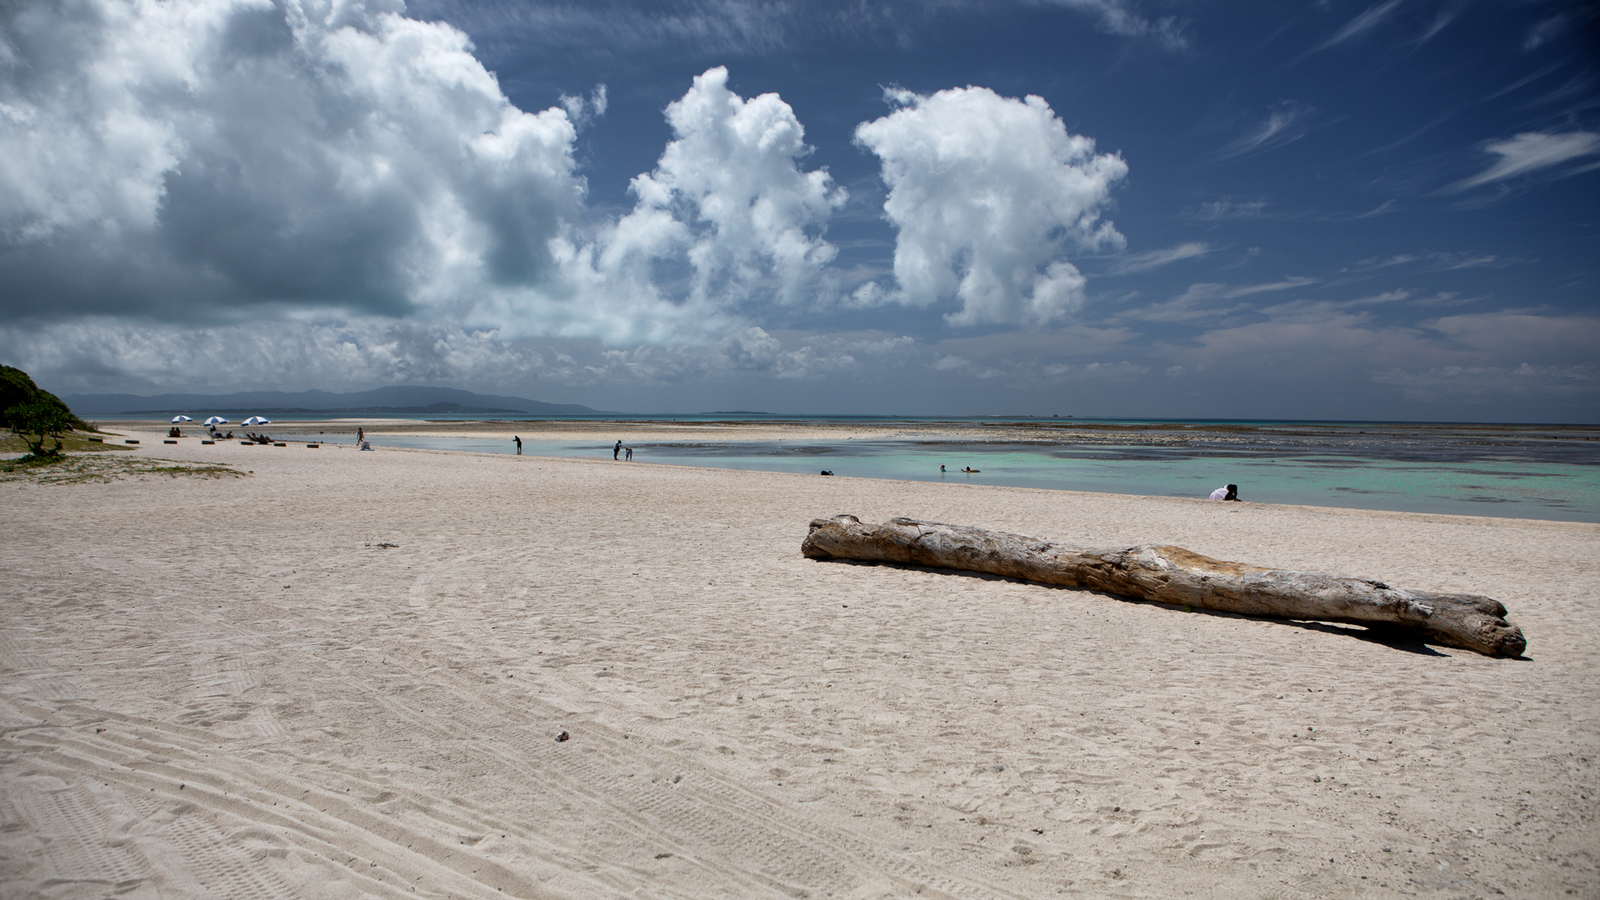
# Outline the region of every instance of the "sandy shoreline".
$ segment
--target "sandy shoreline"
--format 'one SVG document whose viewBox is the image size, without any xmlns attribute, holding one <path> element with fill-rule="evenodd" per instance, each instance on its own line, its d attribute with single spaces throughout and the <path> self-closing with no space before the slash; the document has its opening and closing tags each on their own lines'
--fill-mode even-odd
<svg viewBox="0 0 1600 900">
<path fill-rule="evenodd" d="M 625 442 L 691 442 L 880 440 L 984 441 L 1039 440 L 1041 431 L 963 422 L 913 423 L 902 424 L 880 421 L 856 422 L 737 421 L 613 420 L 509 420 L 427 421 L 404 419 L 336 419 L 332 420 L 275 420 L 268 430 L 276 434 L 351 439 L 359 427 L 371 435 L 435 435 L 468 438 L 510 439 L 516 434 L 528 441 L 553 440 L 592 441 L 606 446 L 619 439 Z M 147 430 L 150 423 L 135 421 L 101 422 L 102 427 L 119 430 Z M 236 434 L 242 434 L 240 427 L 229 424 Z"/>
<path fill-rule="evenodd" d="M 351 438 L 360 427 L 368 434 L 431 435 L 509 440 L 515 434 L 529 441 L 554 440 L 637 443 L 779 441 L 821 442 L 845 440 L 975 443 L 1025 443 L 1171 446 L 1197 443 L 1246 446 L 1271 441 L 1306 439 L 1342 442 L 1368 433 L 1406 440 L 1479 442 L 1515 436 L 1550 442 L 1600 442 L 1600 426 L 1568 425 L 1538 426 L 1404 423 L 1374 424 L 1355 432 L 1348 427 L 1314 423 L 1257 425 L 1221 423 L 1081 423 L 1066 419 L 1043 419 L 1029 422 L 958 419 L 939 421 L 876 419 L 852 421 L 781 419 L 488 419 L 460 421 L 352 418 L 348 419 L 276 420 L 267 430 L 297 437 L 322 435 L 328 439 Z M 119 430 L 147 431 L 152 424 L 142 419 L 100 422 L 103 427 Z M 190 426 L 190 434 L 200 434 L 199 426 Z M 225 426 L 242 433 L 238 425 Z"/>
<path fill-rule="evenodd" d="M 1600 694 L 1600 526 L 842 478 L 453 452 L 165 445 L 151 432 L 139 455 L 225 462 L 254 472 L 240 480 L 155 477 L 88 485 L 0 484 L 7 519 L 0 694 L 0 881 L 9 896 L 194 896 L 1107 897 L 1600 896 L 1595 829 Z M 1505 603 L 1530 642 L 1523 661 L 1372 639 L 1357 629 L 1208 615 L 966 575 L 807 561 L 798 552 L 810 518 L 847 512 L 875 522 L 900 514 L 1102 546 L 1164 541 L 1229 560 L 1379 578 L 1404 587 L 1489 594 Z"/>
</svg>

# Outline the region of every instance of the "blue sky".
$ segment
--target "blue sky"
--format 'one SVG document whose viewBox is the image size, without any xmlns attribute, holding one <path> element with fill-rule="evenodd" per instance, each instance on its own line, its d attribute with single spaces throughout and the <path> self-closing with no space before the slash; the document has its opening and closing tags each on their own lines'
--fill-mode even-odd
<svg viewBox="0 0 1600 900">
<path fill-rule="evenodd" d="M 329 2 L 76 0 L 0 10 L 0 357 L 59 393 L 333 389 L 430 383 L 629 411 L 768 410 L 777 412 L 1600 422 L 1600 89 L 1600 17 L 1592 4 L 1511 0 L 1208 4 L 1126 0 L 883 2 Z"/>
</svg>

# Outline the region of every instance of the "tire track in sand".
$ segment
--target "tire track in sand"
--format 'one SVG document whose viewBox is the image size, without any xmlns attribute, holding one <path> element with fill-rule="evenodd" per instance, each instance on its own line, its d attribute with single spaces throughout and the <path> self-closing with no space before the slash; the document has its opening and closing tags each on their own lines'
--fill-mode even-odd
<svg viewBox="0 0 1600 900">
<path fill-rule="evenodd" d="M 358 769 L 322 763 L 311 773 L 289 753 L 262 753 L 259 766 L 242 766 L 211 757 L 216 737 L 203 729 L 153 723 L 74 704 L 54 712 L 107 726 L 96 735 L 88 728 L 39 730 L 24 736 L 36 759 L 43 754 L 62 767 L 164 792 L 238 819 L 286 831 L 296 843 L 338 865 L 340 852 L 319 835 L 339 833 L 338 844 L 348 846 L 358 837 L 369 870 L 380 865 L 390 874 L 382 882 L 438 883 L 438 867 L 450 868 L 488 893 L 541 896 L 539 887 L 518 873 L 526 867 L 572 889 L 575 869 L 587 872 L 581 894 L 624 893 L 651 882 L 650 873 L 616 852 L 626 847 L 668 850 L 653 858 L 699 869 L 697 896 L 908 896 L 1017 897 L 956 875 L 895 858 L 864 839 L 822 827 L 671 752 L 587 726 L 582 751 L 527 728 L 505 729 L 504 710 L 452 690 L 455 700 L 433 715 L 398 705 L 409 722 L 445 738 L 501 720 L 500 739 L 475 745 L 473 751 L 496 766 L 513 768 L 531 783 L 549 786 L 534 795 L 533 824 L 510 822 L 440 796 L 362 778 Z M 595 852 L 580 842 L 551 840 L 545 825 L 577 812 L 592 823 L 598 807 L 601 821 L 619 835 Z M 440 835 L 517 834 L 515 853 L 502 853 L 508 859 L 522 858 L 528 866 L 504 866 L 480 852 L 445 843 Z M 378 813 L 341 795 L 338 785 L 393 799 Z M 27 710 L 41 720 L 51 711 Z M 404 864 L 410 854 L 427 860 Z M 562 714 L 550 706 L 551 721 Z M 663 773 L 676 770 L 676 782 Z"/>
</svg>

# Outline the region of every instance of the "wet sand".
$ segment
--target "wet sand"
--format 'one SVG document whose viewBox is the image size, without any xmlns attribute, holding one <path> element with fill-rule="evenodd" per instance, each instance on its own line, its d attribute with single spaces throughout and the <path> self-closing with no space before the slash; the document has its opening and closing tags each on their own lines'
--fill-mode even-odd
<svg viewBox="0 0 1600 900">
<path fill-rule="evenodd" d="M 0 641 L 0 882 L 5 896 L 524 897 L 1172 897 L 1596 896 L 1600 889 L 1595 823 L 1600 714 L 1600 526 L 1247 504 L 465 453 L 162 443 L 147 432 L 138 455 L 226 463 L 253 473 L 240 479 L 147 477 L 104 484 L 0 484 L 6 519 Z M 1105 547 L 1159 540 L 1225 559 L 1380 579 L 1403 587 L 1488 594 L 1504 602 L 1529 639 L 1527 659 L 1502 660 L 1380 637 L 1356 628 L 1211 615 L 970 575 L 807 561 L 798 552 L 809 519 L 838 512 L 877 522 L 901 514 Z"/>
</svg>

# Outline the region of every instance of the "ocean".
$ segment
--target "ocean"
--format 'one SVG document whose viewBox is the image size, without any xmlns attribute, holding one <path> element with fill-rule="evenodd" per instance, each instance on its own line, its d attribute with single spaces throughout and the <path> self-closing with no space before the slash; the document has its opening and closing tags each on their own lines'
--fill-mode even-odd
<svg viewBox="0 0 1600 900">
<path fill-rule="evenodd" d="M 1457 425 L 1425 423 L 1363 423 L 988 419 L 984 420 L 754 417 L 681 417 L 673 421 L 816 422 L 905 425 L 960 422 L 963 426 L 992 425 L 1010 432 L 1019 424 L 1040 435 L 1038 440 L 975 440 L 685 441 L 633 443 L 635 462 L 817 474 L 824 470 L 843 476 L 1160 496 L 1202 497 L 1226 483 L 1239 484 L 1241 500 L 1258 502 L 1600 523 L 1600 426 Z M 514 454 L 511 439 L 378 434 L 374 445 Z M 525 455 L 610 458 L 611 442 L 524 441 Z"/>
</svg>

